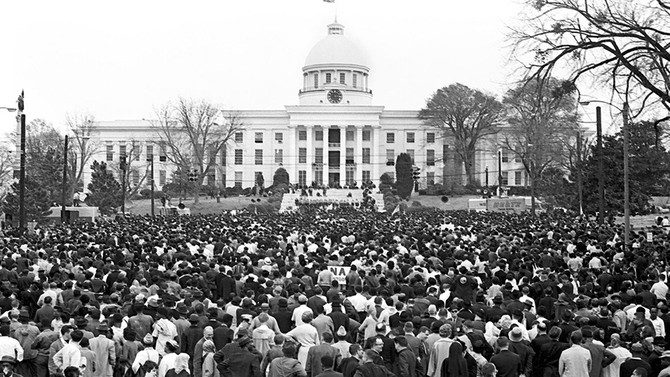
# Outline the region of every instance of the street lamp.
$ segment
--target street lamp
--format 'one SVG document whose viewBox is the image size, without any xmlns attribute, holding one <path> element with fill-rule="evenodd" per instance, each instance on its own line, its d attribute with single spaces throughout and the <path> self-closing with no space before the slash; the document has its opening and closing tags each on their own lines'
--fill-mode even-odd
<svg viewBox="0 0 670 377">
<path fill-rule="evenodd" d="M 623 117 L 623 152 L 624 174 L 624 222 L 625 226 L 624 233 L 624 249 L 627 249 L 630 239 L 630 203 L 629 180 L 629 127 L 628 120 L 629 106 L 627 100 L 623 104 L 623 109 L 619 108 L 611 103 L 605 101 L 595 100 L 580 102 L 582 104 L 587 105 L 591 103 L 601 103 L 606 104 L 620 111 Z M 597 107 L 598 144 L 599 154 L 599 169 L 602 173 L 602 134 L 600 122 L 600 107 Z"/>
</svg>

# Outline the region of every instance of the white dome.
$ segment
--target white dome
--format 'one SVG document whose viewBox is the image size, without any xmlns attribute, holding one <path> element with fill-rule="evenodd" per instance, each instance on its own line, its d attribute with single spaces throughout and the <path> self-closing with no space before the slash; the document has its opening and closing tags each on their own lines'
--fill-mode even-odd
<svg viewBox="0 0 670 377">
<path fill-rule="evenodd" d="M 343 26 L 337 23 L 328 25 L 328 35 L 314 46 L 309 53 L 305 61 L 305 67 L 317 65 L 354 65 L 369 68 L 367 58 L 361 49 L 353 42 L 343 35 Z"/>
</svg>

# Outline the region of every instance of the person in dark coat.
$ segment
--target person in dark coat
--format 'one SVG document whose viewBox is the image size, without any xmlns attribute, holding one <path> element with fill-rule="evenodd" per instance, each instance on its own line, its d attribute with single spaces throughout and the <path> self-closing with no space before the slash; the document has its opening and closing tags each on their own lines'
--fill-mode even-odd
<svg viewBox="0 0 670 377">
<path fill-rule="evenodd" d="M 416 377 L 416 371 L 417 357 L 408 346 L 407 338 L 404 336 L 398 336 L 393 339 L 395 345 L 395 349 L 397 353 L 396 358 L 394 371 L 397 375 L 405 377 Z"/>
<path fill-rule="evenodd" d="M 561 327 L 555 326 L 550 329 L 549 334 L 550 341 L 540 346 L 540 351 L 536 356 L 537 362 L 534 363 L 533 377 L 559 377 L 558 368 L 560 356 L 562 352 L 570 347 L 569 344 L 565 343 L 559 341 L 562 331 Z"/>
<path fill-rule="evenodd" d="M 352 344 L 349 348 L 349 352 L 351 356 L 342 360 L 339 370 L 341 371 L 344 377 L 353 377 L 362 359 L 364 353 L 362 347 L 358 344 Z"/>
<path fill-rule="evenodd" d="M 221 376 L 224 377 L 261 377 L 262 373 L 260 367 L 260 359 L 258 354 L 251 352 L 252 340 L 248 337 L 244 336 L 233 342 L 227 345 L 215 353 L 214 358 Z"/>
<path fill-rule="evenodd" d="M 521 373 L 527 376 L 530 376 L 532 370 L 535 353 L 534 351 L 526 342 L 522 340 L 522 330 L 518 327 L 514 327 L 509 334 L 510 337 L 509 350 L 519 356 L 523 367 Z"/>
<path fill-rule="evenodd" d="M 509 350 L 509 340 L 505 337 L 500 337 L 497 341 L 497 345 L 500 350 L 496 355 L 492 356 L 490 362 L 494 364 L 498 370 L 497 377 L 517 377 L 523 373 L 523 367 L 521 359 L 518 355 Z"/>
</svg>

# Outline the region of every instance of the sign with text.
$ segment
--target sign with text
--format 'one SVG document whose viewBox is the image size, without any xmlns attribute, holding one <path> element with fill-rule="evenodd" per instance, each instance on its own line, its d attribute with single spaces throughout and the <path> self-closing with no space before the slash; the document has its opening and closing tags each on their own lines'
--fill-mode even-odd
<svg viewBox="0 0 670 377">
<path fill-rule="evenodd" d="M 341 284 L 345 284 L 346 282 L 346 276 L 349 274 L 350 270 L 350 266 L 328 266 L 328 269 L 332 272 L 334 276 L 333 277 Z"/>
<path fill-rule="evenodd" d="M 505 212 L 509 212 L 520 213 L 526 210 L 526 202 L 524 198 L 491 198 L 487 200 L 487 211 Z"/>
</svg>

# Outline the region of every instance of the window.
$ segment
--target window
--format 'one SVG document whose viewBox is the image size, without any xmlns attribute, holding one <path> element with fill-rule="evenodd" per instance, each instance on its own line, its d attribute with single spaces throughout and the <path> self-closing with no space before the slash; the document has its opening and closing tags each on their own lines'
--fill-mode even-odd
<svg viewBox="0 0 670 377">
<path fill-rule="evenodd" d="M 387 149 L 386 152 L 386 160 L 387 160 L 386 164 L 390 166 L 395 164 L 394 163 L 395 157 L 395 153 L 393 149 Z"/>
<path fill-rule="evenodd" d="M 260 182 L 259 181 L 262 176 L 262 172 L 258 171 L 254 172 L 254 185 L 255 185 Z M 264 177 L 263 178 L 264 180 Z"/>
<path fill-rule="evenodd" d="M 275 164 L 283 164 L 283 149 L 275 149 Z"/>
<path fill-rule="evenodd" d="M 354 73 L 352 77 L 352 85 L 355 89 L 357 86 L 357 74 Z"/>
<path fill-rule="evenodd" d="M 106 161 L 113 161 L 114 153 L 114 146 L 109 144 L 106 147 Z"/>
<path fill-rule="evenodd" d="M 319 130 L 315 130 L 315 141 L 323 141 L 323 130 L 321 129 Z"/>
<path fill-rule="evenodd" d="M 429 166 L 435 166 L 435 150 L 431 149 L 427 149 L 429 150 L 426 150 L 426 165 Z"/>
<path fill-rule="evenodd" d="M 515 163 L 519 163 L 522 162 L 520 157 L 523 153 L 522 149 L 518 146 L 516 146 L 515 149 L 514 157 L 514 161 Z"/>
<path fill-rule="evenodd" d="M 255 132 L 255 143 L 263 143 L 263 133 L 261 132 Z"/>
<path fill-rule="evenodd" d="M 235 187 L 242 188 L 243 178 L 243 172 L 241 171 L 236 171 L 235 174 L 235 184 L 234 182 Z"/>
<path fill-rule="evenodd" d="M 323 170 L 315 170 L 314 175 L 314 180 L 317 184 L 322 185 L 323 183 Z"/>
<path fill-rule="evenodd" d="M 318 73 L 315 73 L 313 77 L 314 81 L 314 88 L 318 88 Z"/>
<path fill-rule="evenodd" d="M 346 77 L 345 73 L 340 73 L 339 76 L 340 80 L 340 84 L 345 84 L 345 75 Z"/>
<path fill-rule="evenodd" d="M 394 143 L 395 139 L 395 134 L 391 132 L 388 132 L 386 135 L 386 142 L 389 143 Z"/>
<path fill-rule="evenodd" d="M 428 132 L 426 135 L 426 142 L 429 143 L 434 143 L 435 141 L 435 133 L 433 132 Z"/>
<path fill-rule="evenodd" d="M 119 152 L 120 156 L 126 156 L 127 149 L 126 145 L 120 145 L 119 148 Z"/>
<path fill-rule="evenodd" d="M 142 152 L 142 146 L 134 141 L 133 142 L 131 152 L 133 155 L 133 159 L 136 161 L 140 161 L 140 156 Z"/>
<path fill-rule="evenodd" d="M 509 154 L 507 150 L 505 149 L 504 148 L 501 152 L 501 159 L 503 163 L 505 163 L 509 162 Z"/>
<path fill-rule="evenodd" d="M 428 172 L 426 173 L 427 183 L 429 185 L 434 185 L 435 183 L 435 173 L 433 172 Z"/>
<path fill-rule="evenodd" d="M 443 161 L 446 165 L 446 163 L 448 160 L 449 150 L 449 146 L 447 145 L 443 145 L 442 158 Z"/>
<path fill-rule="evenodd" d="M 209 147 L 209 160 L 212 165 L 216 166 L 217 154 L 216 145 L 212 143 Z"/>
<path fill-rule="evenodd" d="M 355 131 L 351 130 L 347 130 L 346 133 L 345 138 L 346 136 L 346 141 L 354 141 L 355 133 Z"/>
<path fill-rule="evenodd" d="M 299 130 L 298 133 L 298 140 L 301 141 L 306 141 L 307 139 L 307 131 L 305 130 Z"/>
<path fill-rule="evenodd" d="M 367 182 L 371 181 L 371 172 L 368 170 L 363 170 L 362 173 L 362 178 L 363 182 Z"/>
<path fill-rule="evenodd" d="M 236 132 L 235 135 L 234 139 L 236 143 L 242 143 L 243 141 L 243 132 Z"/>
<path fill-rule="evenodd" d="M 371 131 L 369 130 L 363 130 L 362 135 L 362 141 L 370 141 L 371 139 Z"/>
<path fill-rule="evenodd" d="M 159 184 L 160 186 L 164 186 L 166 183 L 166 171 L 164 170 L 159 170 Z"/>
<path fill-rule="evenodd" d="M 306 171 L 304 170 L 299 170 L 298 175 L 298 184 L 301 186 L 306 186 Z"/>
<path fill-rule="evenodd" d="M 371 149 L 369 148 L 363 148 L 362 151 L 362 163 L 365 164 L 370 164 L 371 157 Z"/>
<path fill-rule="evenodd" d="M 280 132 L 276 132 L 275 135 L 275 140 L 278 144 L 282 144 L 283 142 L 283 133 Z"/>
<path fill-rule="evenodd" d="M 261 149 L 256 149 L 255 152 L 255 165 L 263 165 L 263 150 Z"/>
<path fill-rule="evenodd" d="M 326 73 L 325 79 L 325 83 L 327 84 L 331 83 L 331 73 Z"/>
<path fill-rule="evenodd" d="M 346 152 L 345 150 L 346 156 L 345 163 L 348 164 L 354 164 L 354 148 L 346 148 Z"/>
<path fill-rule="evenodd" d="M 235 165 L 242 165 L 243 163 L 243 150 L 241 149 L 235 149 Z"/>
<path fill-rule="evenodd" d="M 220 176 L 221 182 L 221 186 L 225 188 L 227 186 L 227 182 L 226 175 L 225 173 L 221 173 Z"/>
<path fill-rule="evenodd" d="M 167 161 L 166 152 L 166 146 L 164 142 L 160 142 L 159 145 L 159 154 L 160 152 L 159 158 L 160 162 L 165 162 Z"/>
<path fill-rule="evenodd" d="M 146 157 L 147 161 L 152 161 L 154 157 L 153 152 L 153 145 L 146 145 Z"/>
<path fill-rule="evenodd" d="M 515 171 L 514 178 L 515 182 L 514 183 L 515 185 L 520 186 L 522 185 L 522 177 L 521 179 L 522 172 L 520 171 Z"/>
<path fill-rule="evenodd" d="M 315 148 L 315 158 L 314 162 L 318 164 L 322 164 L 323 162 L 323 148 Z"/>
<path fill-rule="evenodd" d="M 414 143 L 415 141 L 415 133 L 413 132 L 407 132 L 406 137 L 407 143 Z"/>
<path fill-rule="evenodd" d="M 508 177 L 508 172 L 504 171 L 505 172 L 501 172 L 501 185 L 503 186 L 507 186 L 509 184 Z"/>
<path fill-rule="evenodd" d="M 353 185 L 354 179 L 354 171 L 352 170 L 348 170 L 345 172 L 346 184 L 351 185 Z"/>
<path fill-rule="evenodd" d="M 307 163 L 307 149 L 305 148 L 299 148 L 298 164 L 299 163 Z"/>
<path fill-rule="evenodd" d="M 131 175 L 131 179 L 133 186 L 135 186 L 139 185 L 139 181 L 140 177 L 139 172 L 138 170 L 132 170 Z"/>
<path fill-rule="evenodd" d="M 224 144 L 221 149 L 221 164 L 222 166 L 226 166 L 227 164 L 227 148 L 225 144 Z"/>
<path fill-rule="evenodd" d="M 406 153 L 410 156 L 412 164 L 416 163 L 415 162 L 415 150 L 413 149 L 408 149 L 407 148 Z"/>
</svg>

